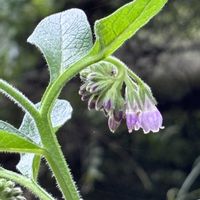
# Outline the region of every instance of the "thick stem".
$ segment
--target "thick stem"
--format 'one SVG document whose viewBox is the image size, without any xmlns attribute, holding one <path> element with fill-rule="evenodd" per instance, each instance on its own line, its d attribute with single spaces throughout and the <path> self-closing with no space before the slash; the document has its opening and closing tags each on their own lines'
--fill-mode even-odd
<svg viewBox="0 0 200 200">
<path fill-rule="evenodd" d="M 19 105 L 22 109 L 26 111 L 36 120 L 38 118 L 39 114 L 39 113 L 32 102 L 22 94 L 22 93 L 12 86 L 5 81 L 1 79 L 0 80 L 0 92 L 1 92 L 10 99 Z"/>
<path fill-rule="evenodd" d="M 60 92 L 66 83 L 76 75 L 83 69 L 88 66 L 100 60 L 102 56 L 98 56 L 92 57 L 88 56 L 66 69 L 64 73 L 59 76 L 54 82 L 49 85 L 42 99 L 42 103 L 40 111 L 41 116 L 41 120 L 37 120 L 37 126 L 39 130 L 44 147 L 48 152 L 48 156 L 46 156 L 47 161 L 53 172 L 55 176 L 59 186 L 66 200 L 80 200 L 80 197 L 78 191 L 74 182 L 68 166 L 65 159 L 51 125 L 50 116 L 50 112 L 53 105 L 57 97 L 59 96 Z"/>
<path fill-rule="evenodd" d="M 83 69 L 88 66 L 99 61 L 103 57 L 100 55 L 95 56 L 87 56 L 79 61 L 68 68 L 52 83 L 48 87 L 42 99 L 40 112 L 41 116 L 40 120 L 37 120 L 36 123 L 40 133 L 41 139 L 45 149 L 48 151 L 48 156 L 46 156 L 47 161 L 53 172 L 55 176 L 59 186 L 66 200 L 80 200 L 80 197 L 78 191 L 74 182 L 68 166 L 66 162 L 63 154 L 60 147 L 51 125 L 50 116 L 51 109 L 65 84 L 76 75 Z"/>
<path fill-rule="evenodd" d="M 52 130 L 51 126 L 50 126 L 48 121 L 41 119 L 39 124 L 37 124 L 39 131 L 41 135 L 41 139 L 44 146 L 47 151 L 48 152 L 44 155 L 56 179 L 60 189 L 63 195 L 66 200 L 80 200 L 80 197 L 74 181 L 73 180 L 70 170 L 66 162 L 55 134 Z"/>
<path fill-rule="evenodd" d="M 11 180 L 30 190 L 35 196 L 40 198 L 42 200 L 53 200 L 55 199 L 42 188 L 36 183 L 30 179 L 27 178 L 14 172 L 1 168 L 0 169 L 0 177 Z"/>
</svg>

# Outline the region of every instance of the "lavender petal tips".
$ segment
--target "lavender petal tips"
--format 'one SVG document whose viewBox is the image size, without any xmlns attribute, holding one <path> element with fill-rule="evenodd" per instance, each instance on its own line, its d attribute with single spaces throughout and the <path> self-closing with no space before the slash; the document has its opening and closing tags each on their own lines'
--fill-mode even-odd
<svg viewBox="0 0 200 200">
<path fill-rule="evenodd" d="M 138 119 L 139 119 L 138 116 L 138 114 L 133 112 L 126 112 L 126 123 L 129 133 L 130 133 L 134 130 L 138 130 L 140 127 Z"/>
<path fill-rule="evenodd" d="M 159 130 L 165 128 L 162 126 L 163 120 L 162 116 L 161 114 L 157 108 L 158 107 L 154 106 L 153 109 L 144 111 L 140 114 L 139 121 L 141 125 L 142 130 L 143 128 L 144 133 L 149 133 L 150 131 L 154 132 L 158 132 Z"/>
</svg>

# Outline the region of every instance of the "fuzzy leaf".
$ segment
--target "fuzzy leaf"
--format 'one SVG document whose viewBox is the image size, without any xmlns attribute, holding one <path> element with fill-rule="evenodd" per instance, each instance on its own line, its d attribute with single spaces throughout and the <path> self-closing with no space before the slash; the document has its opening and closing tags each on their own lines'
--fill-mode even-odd
<svg viewBox="0 0 200 200">
<path fill-rule="evenodd" d="M 51 82 L 55 80 L 63 71 L 67 67 L 76 62 L 86 55 L 92 46 L 92 35 L 89 23 L 88 24 L 87 18 L 85 14 L 82 10 L 78 9 L 71 9 L 66 11 L 51 15 L 43 19 L 37 26 L 34 31 L 27 40 L 28 42 L 37 46 L 44 55 L 48 64 L 50 73 L 50 78 Z"/>
<path fill-rule="evenodd" d="M 30 152 L 40 154 L 42 153 L 42 149 L 37 145 L 21 136 L 20 136 L 15 133 L 10 132 L 2 130 L 0 130 L 0 151 L 7 152 Z"/>
<path fill-rule="evenodd" d="M 53 128 L 57 128 L 62 126 L 67 121 L 71 118 L 72 110 L 72 108 L 69 102 L 65 100 L 57 100 L 57 101 L 53 108 L 51 115 L 51 120 Z"/>
<path fill-rule="evenodd" d="M 120 8 L 112 14 L 95 22 L 95 29 L 96 41 L 92 53 L 101 53 L 105 56 L 111 55 L 114 52 L 127 40 L 131 37 L 142 27 L 154 16 L 162 9 L 165 4 L 166 4 L 167 0 L 136 0 L 127 4 Z"/>
<path fill-rule="evenodd" d="M 22 174 L 31 179 L 32 177 L 35 180 L 37 180 L 37 178 L 39 170 L 41 157 L 38 155 L 37 155 L 30 153 L 25 153 L 21 154 L 19 163 L 17 164 L 17 168 Z"/>
<path fill-rule="evenodd" d="M 57 100 L 52 110 L 51 115 L 51 120 L 53 128 L 57 129 L 62 126 L 65 122 L 71 118 L 72 108 L 69 102 L 65 100 L 60 99 L 58 100 Z M 24 175 L 30 178 L 38 179 L 37 178 L 37 176 L 40 165 L 40 156 L 31 154 L 21 154 L 21 158 L 17 166 L 17 169 Z M 25 114 L 23 121 L 19 129 L 20 131 L 21 132 L 36 143 L 41 145 L 41 141 L 38 130 L 34 121 L 30 115 L 29 114 Z M 39 110 L 40 104 L 40 103 L 39 103 L 35 105 Z"/>
<path fill-rule="evenodd" d="M 0 121 L 0 130 L 4 130 L 9 132 L 13 132 L 14 133 L 19 134 L 19 135 L 24 137 L 24 134 L 19 131 L 19 130 L 10 124 L 1 120 Z"/>
</svg>

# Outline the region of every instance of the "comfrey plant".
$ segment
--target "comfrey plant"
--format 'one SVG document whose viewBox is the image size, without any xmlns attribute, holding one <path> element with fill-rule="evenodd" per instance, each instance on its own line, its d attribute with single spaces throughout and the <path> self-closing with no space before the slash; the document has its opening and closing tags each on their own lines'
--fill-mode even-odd
<svg viewBox="0 0 200 200">
<path fill-rule="evenodd" d="M 40 166 L 40 162 L 43 157 L 46 160 L 52 172 L 63 195 L 63 199 L 72 200 L 80 200 L 81 198 L 74 182 L 71 174 L 56 137 L 56 133 L 59 129 L 71 116 L 72 109 L 70 105 L 66 100 L 58 99 L 60 93 L 62 89 L 73 77 L 79 73 L 83 84 L 80 88 L 79 92 L 83 100 L 88 100 L 88 108 L 103 111 L 108 120 L 108 126 L 113 133 L 125 118 L 127 126 L 129 132 L 135 131 L 141 128 L 145 133 L 154 132 L 158 132 L 162 128 L 162 117 L 156 106 L 156 102 L 148 85 L 142 80 L 123 63 L 115 57 L 111 56 L 124 42 L 131 37 L 154 16 L 160 11 L 168 0 L 135 0 L 122 7 L 108 17 L 96 21 L 94 28 L 95 38 L 94 45 L 91 29 L 84 12 L 78 9 L 71 9 L 60 13 L 54 14 L 42 20 L 28 39 L 28 42 L 35 45 L 43 54 L 47 62 L 50 73 L 50 82 L 40 102 L 35 104 L 30 101 L 20 92 L 5 81 L 0 79 L 0 91 L 18 105 L 25 113 L 21 126 L 18 129 L 4 121 L 0 121 L 0 152 L 15 152 L 20 153 L 21 158 L 17 166 L 18 171 L 22 174 L 9 171 L 0 167 L 0 177 L 9 180 L 13 181 L 27 188 L 36 196 L 43 200 L 51 200 L 55 199 L 38 184 L 37 179 Z M 10 199 L 22 199 L 21 193 L 18 189 L 18 193 Z"/>
</svg>

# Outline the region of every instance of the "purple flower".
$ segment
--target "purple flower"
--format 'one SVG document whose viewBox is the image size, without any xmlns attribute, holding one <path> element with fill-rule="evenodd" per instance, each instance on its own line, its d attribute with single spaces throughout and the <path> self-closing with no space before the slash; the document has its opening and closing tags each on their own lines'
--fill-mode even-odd
<svg viewBox="0 0 200 200">
<path fill-rule="evenodd" d="M 112 100 L 111 99 L 107 99 L 109 100 L 104 101 L 103 105 L 105 110 L 108 112 L 113 106 L 112 104 L 113 104 Z"/>
<path fill-rule="evenodd" d="M 150 131 L 154 132 L 158 132 L 159 130 L 165 128 L 162 126 L 163 120 L 162 116 L 161 114 L 153 102 L 146 96 L 145 99 L 144 105 L 140 114 L 139 115 L 139 123 L 144 132 L 145 133 L 149 133 Z"/>
<path fill-rule="evenodd" d="M 139 118 L 138 113 L 132 112 L 128 112 L 130 111 L 126 112 L 126 123 L 129 133 L 130 133 L 134 130 L 139 130 L 140 126 L 139 122 Z"/>
<path fill-rule="evenodd" d="M 81 98 L 83 101 L 88 100 L 88 110 L 94 109 L 98 111 L 102 111 L 108 119 L 108 125 L 111 132 L 115 132 L 121 123 L 123 119 L 125 119 L 129 134 L 134 130 L 136 131 L 143 128 L 144 133 L 157 132 L 164 127 L 162 126 L 163 120 L 162 116 L 156 106 L 156 101 L 151 91 L 150 87 L 146 84 L 139 78 L 130 77 L 127 73 L 120 75 L 118 70 L 116 66 L 106 61 L 103 61 L 96 64 L 92 65 L 85 69 L 80 73 L 80 77 L 83 83 L 83 84 L 80 88 L 79 93 L 82 97 Z"/>
<path fill-rule="evenodd" d="M 108 128 L 109 126 L 110 131 L 114 133 L 119 126 L 121 122 L 121 120 L 119 121 L 115 120 L 115 118 L 113 114 L 111 114 L 110 116 L 109 114 L 108 124 Z"/>
<path fill-rule="evenodd" d="M 125 111 L 126 123 L 129 133 L 130 133 L 134 130 L 139 130 L 140 126 L 139 121 L 139 115 L 140 111 L 137 98 L 138 94 L 134 89 L 133 87 L 127 86 L 125 92 L 126 107 Z"/>
</svg>

